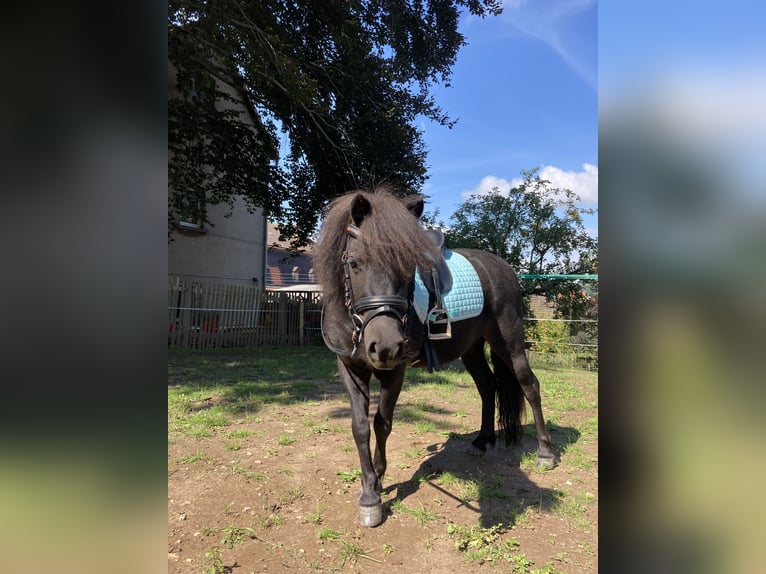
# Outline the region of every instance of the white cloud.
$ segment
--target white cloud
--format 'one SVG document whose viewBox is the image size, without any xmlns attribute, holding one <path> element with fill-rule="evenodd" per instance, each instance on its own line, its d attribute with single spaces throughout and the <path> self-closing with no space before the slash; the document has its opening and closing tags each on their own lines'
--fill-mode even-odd
<svg viewBox="0 0 766 574">
<path fill-rule="evenodd" d="M 468 199 L 472 195 L 478 194 L 479 195 L 488 195 L 494 188 L 498 188 L 501 193 L 506 194 L 513 187 L 512 183 L 505 179 L 492 176 L 486 176 L 481 181 L 476 188 L 461 193 L 461 197 L 464 199 Z"/>
<path fill-rule="evenodd" d="M 551 182 L 550 187 L 555 188 L 569 189 L 578 195 L 582 203 L 597 204 L 598 200 L 598 167 L 584 162 L 582 171 L 577 172 L 569 171 L 553 166 L 543 166 L 539 173 L 540 178 Z M 506 193 L 512 188 L 522 184 L 523 178 L 519 177 L 509 181 L 505 179 L 490 175 L 483 178 L 475 188 L 461 193 L 462 198 L 467 199 L 473 194 L 486 195 L 494 188 L 498 188 L 501 193 Z"/>
<path fill-rule="evenodd" d="M 582 203 L 598 203 L 598 167 L 584 162 L 582 171 L 578 172 L 569 171 L 553 166 L 545 166 L 541 169 L 539 174 L 541 178 L 551 182 L 551 187 L 556 188 L 569 189 L 578 195 Z M 514 186 L 522 182 L 521 178 L 517 178 L 512 181 Z"/>
</svg>

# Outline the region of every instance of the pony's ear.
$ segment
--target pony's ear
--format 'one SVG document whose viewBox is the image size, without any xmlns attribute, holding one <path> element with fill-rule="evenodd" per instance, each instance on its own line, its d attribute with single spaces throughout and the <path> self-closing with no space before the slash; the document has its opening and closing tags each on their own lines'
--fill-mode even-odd
<svg viewBox="0 0 766 574">
<path fill-rule="evenodd" d="M 351 211 L 352 220 L 356 226 L 360 226 L 362 222 L 371 212 L 371 205 L 367 198 L 360 193 L 356 195 L 352 202 Z"/>
<path fill-rule="evenodd" d="M 424 201 L 422 195 L 411 195 L 401 199 L 406 208 L 418 219 L 422 216 L 424 209 Z"/>
</svg>

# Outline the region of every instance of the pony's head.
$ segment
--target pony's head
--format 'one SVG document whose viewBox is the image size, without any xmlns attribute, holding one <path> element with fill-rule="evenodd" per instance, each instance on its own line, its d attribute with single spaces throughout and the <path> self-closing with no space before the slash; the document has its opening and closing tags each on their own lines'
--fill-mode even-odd
<svg viewBox="0 0 766 574">
<path fill-rule="evenodd" d="M 338 309 L 345 307 L 347 315 L 339 320 L 346 322 L 348 336 L 356 352 L 355 356 L 362 355 L 374 369 L 391 370 L 407 360 L 407 323 L 412 315 L 411 306 L 416 267 L 428 270 L 432 260 L 428 254 L 433 248 L 418 221 L 423 211 L 423 197 L 414 195 L 400 200 L 383 189 L 373 193 L 358 191 L 340 197 L 331 204 L 324 220 L 314 258 L 319 280 L 322 285 L 326 304 Z"/>
</svg>

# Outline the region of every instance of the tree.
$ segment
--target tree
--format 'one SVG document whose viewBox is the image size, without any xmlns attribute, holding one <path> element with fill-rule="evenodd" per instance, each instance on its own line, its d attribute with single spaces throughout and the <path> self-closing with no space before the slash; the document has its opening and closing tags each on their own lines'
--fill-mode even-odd
<svg viewBox="0 0 766 574">
<path fill-rule="evenodd" d="M 445 235 L 445 244 L 451 247 L 467 247 L 485 250 L 500 256 L 514 266 L 519 274 L 597 274 L 597 240 L 587 234 L 583 222 L 583 215 L 594 210 L 577 207 L 579 197 L 569 189 L 552 188 L 551 182 L 539 177 L 539 168 L 522 171 L 523 181 L 505 194 L 495 187 L 488 195 L 475 194 L 461 204 L 451 218 L 451 223 Z M 557 315 L 563 318 L 584 318 L 592 304 L 582 285 L 570 280 L 522 279 L 521 284 L 525 295 L 544 293 L 547 299 L 556 305 Z"/>
<path fill-rule="evenodd" d="M 182 210 L 197 209 L 204 220 L 208 203 L 232 203 L 237 195 L 245 198 L 249 207 L 262 207 L 286 236 L 295 236 L 294 246 L 305 245 L 317 222 L 319 212 L 329 199 L 351 189 L 387 183 L 404 194 L 419 190 L 426 179 L 424 143 L 414 121 L 420 116 L 451 126 L 451 119 L 437 106 L 430 93 L 433 84 L 448 83 L 457 52 L 466 42 L 457 29 L 460 8 L 482 17 L 501 13 L 501 0 L 349 0 L 341 3 L 324 0 L 215 0 L 169 0 L 169 58 L 178 71 L 179 98 L 169 104 L 169 183 L 174 192 L 168 208 L 171 222 Z M 236 114 L 222 110 L 215 103 L 228 97 L 219 85 L 236 87 L 257 120 L 255 128 Z"/>
</svg>

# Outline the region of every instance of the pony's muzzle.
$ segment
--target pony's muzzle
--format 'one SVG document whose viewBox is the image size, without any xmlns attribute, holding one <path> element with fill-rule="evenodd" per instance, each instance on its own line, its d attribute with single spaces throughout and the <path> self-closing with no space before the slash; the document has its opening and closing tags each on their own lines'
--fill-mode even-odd
<svg viewBox="0 0 766 574">
<path fill-rule="evenodd" d="M 385 370 L 394 368 L 400 362 L 404 355 L 404 341 L 403 339 L 395 345 L 382 345 L 375 341 L 370 342 L 367 347 L 367 355 L 371 362 L 376 368 Z"/>
<path fill-rule="evenodd" d="M 400 322 L 394 318 L 381 316 L 376 318 L 368 324 L 364 334 L 365 351 L 370 362 L 373 367 L 380 370 L 390 370 L 396 367 L 404 360 L 405 352 L 405 341 Z"/>
</svg>

